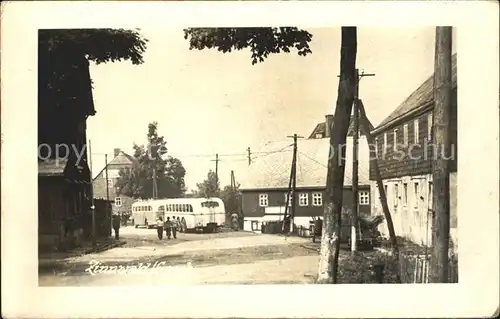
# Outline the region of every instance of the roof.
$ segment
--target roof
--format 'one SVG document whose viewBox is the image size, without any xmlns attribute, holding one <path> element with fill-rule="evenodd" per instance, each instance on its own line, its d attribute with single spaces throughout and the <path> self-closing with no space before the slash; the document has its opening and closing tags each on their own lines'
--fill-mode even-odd
<svg viewBox="0 0 500 319">
<path fill-rule="evenodd" d="M 378 131 L 386 127 L 388 127 L 405 118 L 414 112 L 429 106 L 434 100 L 434 74 L 433 74 L 423 83 L 400 104 L 392 113 L 377 126 L 374 131 Z M 457 88 L 457 58 L 456 53 L 452 55 L 452 87 Z"/>
<path fill-rule="evenodd" d="M 41 176 L 63 176 L 68 160 L 66 159 L 49 159 L 45 160 L 40 160 L 38 163 L 38 175 Z"/>
<path fill-rule="evenodd" d="M 309 138 L 310 139 L 316 138 L 316 135 L 319 134 L 325 137 L 326 122 L 322 122 L 317 124 L 315 128 L 310 135 Z M 355 117 L 351 116 L 348 131 L 348 135 L 346 136 L 353 136 L 354 134 L 354 118 Z M 370 124 L 370 130 L 371 130 L 375 129 L 374 128 L 370 121 L 369 126 Z M 364 135 L 361 133 L 360 131 L 360 135 Z"/>
<path fill-rule="evenodd" d="M 288 188 L 292 163 L 293 149 L 289 140 L 281 143 L 275 143 L 262 150 L 262 155 L 258 155 L 252 160 L 252 164 L 248 166 L 248 170 L 242 176 L 240 190 L 267 189 L 284 189 Z M 327 167 L 330 146 L 328 137 L 320 139 L 299 139 L 297 143 L 297 171 L 296 188 L 326 187 Z M 366 138 L 361 137 L 359 141 L 359 176 L 358 181 L 359 185 L 369 185 L 369 150 Z M 346 165 L 344 184 L 346 186 L 351 185 L 352 181 L 352 138 L 348 138 L 347 144 Z"/>
<path fill-rule="evenodd" d="M 119 166 L 128 165 L 136 162 L 137 160 L 132 156 L 122 151 L 120 151 L 120 153 L 111 160 L 107 165 L 108 168 L 115 165 Z M 93 179 L 94 180 L 100 176 L 104 171 L 107 167 L 105 165 L 101 170 Z"/>
<path fill-rule="evenodd" d="M 68 159 L 64 159 L 47 159 L 38 161 L 38 177 L 66 177 L 64 178 L 71 182 L 82 183 L 89 183 L 89 179 L 90 173 L 85 161 L 81 161 L 83 165 L 77 164 L 73 161 L 71 161 L 71 166 Z"/>
</svg>

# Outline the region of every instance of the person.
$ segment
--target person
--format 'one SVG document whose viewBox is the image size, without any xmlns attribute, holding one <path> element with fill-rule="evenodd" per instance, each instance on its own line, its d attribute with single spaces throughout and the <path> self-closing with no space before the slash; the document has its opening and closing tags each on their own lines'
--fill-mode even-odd
<svg viewBox="0 0 500 319">
<path fill-rule="evenodd" d="M 163 229 L 164 225 L 163 218 L 160 216 L 158 216 L 157 221 L 157 232 L 159 240 L 162 240 L 163 236 Z"/>
<path fill-rule="evenodd" d="M 316 236 L 319 236 L 321 239 L 322 233 L 322 226 L 323 222 L 322 222 L 321 218 L 317 218 L 315 221 L 314 230 L 313 238 L 313 242 L 315 242 Z"/>
<path fill-rule="evenodd" d="M 178 216 L 176 222 L 179 228 L 179 230 L 182 234 L 183 231 L 183 228 L 180 220 L 180 216 L 179 218 Z"/>
<path fill-rule="evenodd" d="M 184 233 L 187 232 L 187 225 L 186 221 L 184 217 L 182 217 L 181 222 L 181 223 L 183 230 Z"/>
<path fill-rule="evenodd" d="M 236 231 L 239 229 L 238 220 L 238 215 L 235 213 L 234 212 L 231 216 L 232 229 Z"/>
<path fill-rule="evenodd" d="M 175 216 L 173 216 L 172 223 L 172 234 L 174 239 L 176 239 L 176 236 L 178 227 L 177 220 Z"/>
<path fill-rule="evenodd" d="M 119 236 L 120 220 L 120 216 L 118 214 L 114 214 L 113 217 L 112 225 L 115 232 L 115 239 L 118 240 L 119 240 Z"/>
<path fill-rule="evenodd" d="M 170 217 L 167 217 L 167 218 L 164 225 L 165 225 L 165 228 L 167 239 L 171 239 L 172 221 L 171 223 Z"/>
</svg>

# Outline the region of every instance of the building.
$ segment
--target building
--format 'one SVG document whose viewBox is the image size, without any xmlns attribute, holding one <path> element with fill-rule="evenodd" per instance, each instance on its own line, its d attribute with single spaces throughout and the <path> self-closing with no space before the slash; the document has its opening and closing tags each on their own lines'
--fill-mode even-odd
<svg viewBox="0 0 500 319">
<path fill-rule="evenodd" d="M 293 151 L 292 140 L 271 144 L 253 159 L 241 184 L 243 222 L 245 230 L 259 231 L 263 221 L 281 220 L 284 214 L 291 172 Z M 328 123 L 332 123 L 333 115 L 327 115 L 325 123 L 318 124 L 308 139 L 299 139 L 297 144 L 296 189 L 295 201 L 296 207 L 294 220 L 296 225 L 308 227 L 311 217 L 323 216 L 323 205 L 326 187 L 327 167 L 330 147 L 329 140 L 330 132 Z M 359 140 L 359 212 L 370 214 L 369 150 L 366 137 L 361 136 Z M 352 207 L 352 133 L 347 140 L 345 179 L 343 203 L 346 212 L 351 211 Z"/>
<path fill-rule="evenodd" d="M 90 213 L 90 171 L 87 163 L 86 140 L 86 118 L 95 114 L 89 70 L 89 64 L 84 55 L 73 54 L 63 48 L 55 51 L 39 50 L 38 55 L 38 213 L 39 249 L 43 251 L 70 246 L 90 233 L 89 217 Z M 64 88 L 54 91 L 53 87 Z"/>
<path fill-rule="evenodd" d="M 437 150 L 441 153 L 441 149 L 432 146 L 432 124 L 434 103 L 433 92 L 433 76 L 431 76 L 419 87 L 378 126 L 372 132 L 376 147 L 372 155 L 377 157 L 384 186 L 386 191 L 389 208 L 394 224 L 396 235 L 404 237 L 413 241 L 418 244 L 431 244 L 431 216 L 428 212 L 432 207 L 432 162 Z M 452 58 L 453 94 L 454 111 L 451 115 L 451 144 L 453 145 L 454 155 L 451 161 L 450 192 L 451 234 L 454 245 L 457 244 L 456 232 L 457 226 L 456 198 L 457 154 L 457 68 L 456 53 Z M 379 193 L 372 166 L 370 170 L 370 178 L 372 198 L 379 198 Z M 375 214 L 382 214 L 382 209 L 380 201 L 374 201 L 373 210 Z M 388 236 L 385 223 L 380 231 Z"/>
<path fill-rule="evenodd" d="M 136 159 L 132 156 L 124 152 L 120 148 L 115 148 L 112 160 L 107 165 L 107 181 L 106 178 L 106 167 L 103 168 L 96 176 L 93 180 L 94 194 L 94 198 L 99 199 L 108 199 L 114 203 L 112 206 L 112 212 L 122 215 L 131 214 L 131 204 L 135 201 L 133 198 L 119 194 L 116 185 L 116 183 L 119 177 L 119 173 L 121 169 L 131 169 L 136 162 Z"/>
</svg>

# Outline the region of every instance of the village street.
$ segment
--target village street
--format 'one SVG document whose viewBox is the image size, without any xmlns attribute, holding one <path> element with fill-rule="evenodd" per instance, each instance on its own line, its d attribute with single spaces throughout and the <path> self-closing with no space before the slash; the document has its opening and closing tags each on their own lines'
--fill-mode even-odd
<svg viewBox="0 0 500 319">
<path fill-rule="evenodd" d="M 248 232 L 224 232 L 209 234 L 179 234 L 175 240 L 158 240 L 154 229 L 123 227 L 120 234 L 127 244 L 103 252 L 70 258 L 56 264 L 40 266 L 39 286 L 90 286 L 127 285 L 223 283 L 242 284 L 299 283 L 310 283 L 314 281 L 314 276 L 317 272 L 318 252 L 308 247 L 310 240 L 297 237 L 289 237 L 274 235 L 256 234 Z M 92 263 L 98 263 L 103 267 L 91 267 Z M 143 263 L 142 270 L 133 269 Z M 148 269 L 144 269 L 148 263 L 151 263 Z"/>
</svg>

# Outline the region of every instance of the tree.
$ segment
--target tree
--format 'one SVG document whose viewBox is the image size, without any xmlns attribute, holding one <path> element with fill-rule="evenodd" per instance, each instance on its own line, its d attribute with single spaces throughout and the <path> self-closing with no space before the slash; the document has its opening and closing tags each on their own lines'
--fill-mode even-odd
<svg viewBox="0 0 500 319">
<path fill-rule="evenodd" d="M 153 122 L 148 125 L 148 142 L 147 146 L 134 144 L 134 154 L 133 156 L 134 164 L 131 168 L 121 169 L 119 173 L 120 176 L 116 184 L 119 194 L 135 198 L 147 199 L 153 197 L 153 176 L 156 175 L 158 194 L 158 198 L 169 198 L 182 197 L 185 191 L 185 185 L 184 178 L 186 172 L 180 160 L 167 155 L 166 143 L 163 136 L 158 136 L 158 122 Z"/>
<path fill-rule="evenodd" d="M 189 39 L 190 49 L 197 49 L 199 50 L 215 48 L 223 53 L 250 48 L 251 53 L 252 65 L 263 61 L 268 55 L 274 53 L 290 53 L 290 49 L 293 48 L 297 50 L 298 55 L 305 56 L 313 51 L 308 47 L 313 35 L 308 32 L 294 27 L 265 28 L 260 27 L 258 28 L 192 28 L 184 30 L 185 35 L 185 39 Z"/>
<path fill-rule="evenodd" d="M 328 165 L 323 231 L 318 272 L 318 283 L 336 283 L 336 277 L 338 260 L 343 187 L 345 167 L 345 144 L 353 102 L 356 81 L 355 76 L 355 66 L 357 51 L 357 31 L 355 27 L 342 27 L 340 74 L 337 102 L 334 118 L 334 125 L 330 140 L 330 151 Z M 252 56 L 252 64 L 263 61 L 271 53 L 289 52 L 292 47 L 298 50 L 299 55 L 304 56 L 312 52 L 308 45 L 313 36 L 306 31 L 291 27 L 282 28 L 241 28 L 189 29 L 185 30 L 185 38 L 189 39 L 190 49 L 196 49 L 215 48 L 225 53 L 235 49 L 251 48 Z"/>
<path fill-rule="evenodd" d="M 232 214 L 235 213 L 239 215 L 239 211 L 240 209 L 239 204 L 241 195 L 239 191 L 239 184 L 234 187 L 230 185 L 226 185 L 220 193 L 220 197 L 223 201 L 225 205 L 226 219 L 226 223 L 229 224 Z"/>
<path fill-rule="evenodd" d="M 85 118 L 96 114 L 92 94 L 92 82 L 89 70 L 89 60 L 97 64 L 116 61 L 129 60 L 134 64 L 143 64 L 143 54 L 146 48 L 147 39 L 143 38 L 136 30 L 112 29 L 47 29 L 39 31 L 38 38 L 38 144 L 46 143 L 53 146 L 58 143 L 79 145 L 80 136 L 68 133 L 77 131 L 76 129 Z"/>
<path fill-rule="evenodd" d="M 214 171 L 210 170 L 207 174 L 207 178 L 203 181 L 201 183 L 197 183 L 197 190 L 195 190 L 195 192 L 196 196 L 201 197 L 217 197 L 220 195 L 220 191 L 219 182 L 216 175 Z"/>
</svg>

